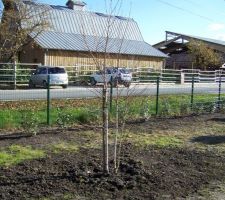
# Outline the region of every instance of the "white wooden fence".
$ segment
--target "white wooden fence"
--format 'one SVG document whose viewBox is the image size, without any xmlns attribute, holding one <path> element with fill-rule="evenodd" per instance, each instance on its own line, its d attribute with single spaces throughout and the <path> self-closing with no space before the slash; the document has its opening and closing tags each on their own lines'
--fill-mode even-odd
<svg viewBox="0 0 225 200">
<path fill-rule="evenodd" d="M 225 70 L 204 71 L 197 69 L 180 69 L 182 70 L 164 69 L 156 71 L 152 68 L 134 68 L 131 69 L 133 77 L 133 81 L 139 83 L 146 83 L 155 82 L 159 76 L 161 82 L 184 83 L 191 82 L 193 78 L 195 82 L 201 83 L 206 82 L 207 83 L 214 82 L 218 82 L 220 79 L 225 82 Z M 32 63 L 0 63 L 0 85 L 6 84 L 10 84 L 15 86 L 22 84 L 28 84 L 29 78 L 32 73 L 36 68 L 38 66 L 42 64 Z M 69 83 L 72 84 L 82 81 L 88 81 L 90 74 L 94 73 L 98 69 L 94 66 L 90 65 L 90 66 L 77 65 L 75 66 L 66 67 L 68 73 L 69 79 Z M 87 70 L 87 67 L 90 67 L 90 70 Z"/>
</svg>

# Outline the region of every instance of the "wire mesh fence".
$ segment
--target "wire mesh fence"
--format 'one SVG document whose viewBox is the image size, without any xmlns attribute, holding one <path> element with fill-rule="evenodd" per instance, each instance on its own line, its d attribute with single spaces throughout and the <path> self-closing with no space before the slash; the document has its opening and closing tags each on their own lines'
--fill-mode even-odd
<svg viewBox="0 0 225 200">
<path fill-rule="evenodd" d="M 102 94 L 102 85 L 95 87 L 70 87 L 64 90 L 60 87 L 56 87 L 29 89 L 7 90 L 0 90 L 0 129 L 27 130 L 35 133 L 38 128 L 49 126 L 63 128 L 81 124 L 97 126 L 101 126 L 102 108 L 101 96 Z M 135 83 L 128 88 L 121 86 L 114 88 L 108 88 L 108 107 L 110 112 L 109 117 L 111 123 L 115 123 L 117 112 L 118 112 L 120 122 L 125 121 L 130 121 L 142 119 L 150 119 L 156 117 L 165 117 L 182 116 L 211 113 L 225 110 L 225 86 L 221 77 L 218 82 L 207 84 L 209 83 L 200 84 L 195 81 L 194 75 L 190 83 L 184 84 L 164 83 L 159 76 L 156 82 L 139 85 Z"/>
</svg>

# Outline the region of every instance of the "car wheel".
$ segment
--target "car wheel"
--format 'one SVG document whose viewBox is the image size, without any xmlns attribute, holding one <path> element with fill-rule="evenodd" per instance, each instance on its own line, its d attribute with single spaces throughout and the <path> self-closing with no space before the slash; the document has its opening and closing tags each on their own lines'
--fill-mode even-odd
<svg viewBox="0 0 225 200">
<path fill-rule="evenodd" d="M 29 84 L 29 88 L 35 88 L 35 85 L 30 79 Z"/>
<path fill-rule="evenodd" d="M 117 87 L 119 82 L 117 78 L 116 77 L 113 81 L 113 86 L 116 87 Z"/>
<path fill-rule="evenodd" d="M 48 85 L 46 81 L 43 81 L 43 86 L 46 90 L 48 87 Z"/>
<path fill-rule="evenodd" d="M 129 82 L 124 82 L 124 86 L 128 88 L 129 88 L 131 83 Z"/>
<path fill-rule="evenodd" d="M 94 86 L 97 84 L 96 80 L 92 77 L 90 79 L 90 83 L 93 87 Z"/>
<path fill-rule="evenodd" d="M 68 85 L 62 85 L 62 88 L 65 89 L 66 89 Z"/>
</svg>

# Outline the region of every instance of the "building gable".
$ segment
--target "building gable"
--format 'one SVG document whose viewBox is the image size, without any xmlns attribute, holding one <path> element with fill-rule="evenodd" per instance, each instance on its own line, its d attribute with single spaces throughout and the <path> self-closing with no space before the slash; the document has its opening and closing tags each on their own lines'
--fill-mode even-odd
<svg viewBox="0 0 225 200">
<path fill-rule="evenodd" d="M 36 43 L 45 49 L 80 51 L 85 51 L 104 52 L 104 47 L 108 46 L 107 53 L 115 53 L 137 55 L 160 57 L 164 58 L 167 56 L 151 46 L 144 41 L 138 25 L 133 19 L 120 16 L 111 16 L 100 13 L 92 12 L 79 9 L 71 9 L 65 6 L 59 6 L 36 3 L 28 1 L 23 1 L 25 4 L 30 6 L 31 12 L 38 12 L 43 9 L 48 10 L 49 28 L 41 33 L 38 37 L 34 38 Z M 34 32 L 31 37 L 35 34 Z"/>
</svg>

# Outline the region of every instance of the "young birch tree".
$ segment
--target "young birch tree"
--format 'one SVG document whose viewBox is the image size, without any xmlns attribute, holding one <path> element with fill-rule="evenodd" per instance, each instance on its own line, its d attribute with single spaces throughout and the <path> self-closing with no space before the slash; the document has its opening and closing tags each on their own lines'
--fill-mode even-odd
<svg viewBox="0 0 225 200">
<path fill-rule="evenodd" d="M 98 93 L 98 90 L 96 90 L 96 94 L 97 92 L 101 98 L 102 102 L 102 141 L 103 163 L 103 169 L 106 174 L 110 173 L 109 172 L 109 141 L 108 137 L 109 133 L 109 97 L 108 99 L 109 93 L 108 78 L 107 69 L 108 65 L 107 61 L 113 56 L 109 51 L 114 44 L 112 40 L 112 34 L 116 31 L 118 32 L 122 30 L 116 30 L 114 25 L 116 20 L 115 16 L 117 16 L 120 11 L 121 6 L 122 2 L 121 0 L 114 0 L 116 1 L 110 0 L 105 2 L 106 12 L 106 18 L 107 16 L 106 23 L 103 25 L 104 29 L 103 33 L 104 37 L 95 37 L 95 49 L 92 47 L 90 47 L 87 41 L 88 40 L 87 35 L 85 31 L 86 29 L 84 21 L 82 21 L 81 26 L 81 34 L 82 32 L 84 42 L 98 70 L 102 70 L 103 85 L 101 93 Z M 119 64 L 120 56 L 124 38 L 124 33 L 120 33 L 120 43 L 116 52 L 114 55 L 114 59 L 116 54 L 116 67 L 120 67 Z M 92 27 L 92 32 L 95 34 L 98 30 L 94 27 Z M 117 153 L 116 149 L 117 143 L 117 135 L 115 141 L 115 154 Z M 122 27 L 123 30 L 126 31 L 126 27 Z M 116 126 L 117 126 L 116 130 L 118 131 L 118 122 Z M 94 24 L 94 20 L 92 22 L 88 22 Z M 118 95 L 118 89 L 117 92 Z M 116 155 L 115 158 L 116 160 Z"/>
<path fill-rule="evenodd" d="M 101 92 L 96 88 L 93 92 L 101 98 L 102 106 L 101 110 L 102 114 L 102 145 L 103 165 L 103 169 L 106 174 L 110 173 L 109 172 L 109 110 L 109 83 L 107 71 L 108 65 L 108 59 L 114 59 L 115 61 L 113 67 L 124 67 L 121 64 L 122 54 L 123 50 L 127 49 L 125 42 L 128 27 L 132 19 L 126 18 L 121 24 L 116 26 L 116 20 L 118 20 L 117 16 L 118 16 L 121 9 L 122 4 L 122 0 L 105 0 L 106 11 L 106 15 L 104 16 L 106 19 L 106 23 L 102 24 L 104 27 L 103 37 L 96 37 L 94 41 L 90 46 L 90 39 L 86 31 L 87 29 L 86 25 L 91 24 L 95 25 L 95 21 L 94 19 L 87 22 L 85 18 L 80 18 L 81 33 L 85 46 L 88 51 L 88 55 L 92 58 L 94 65 L 96 65 L 97 69 L 102 71 L 102 75 L 103 83 Z M 114 163 L 114 172 L 117 173 L 120 163 L 120 156 L 122 144 L 122 138 L 121 136 L 124 132 L 126 116 L 128 111 L 129 97 L 134 91 L 135 87 L 131 89 L 126 88 L 125 106 L 125 110 L 121 111 L 121 108 L 119 104 L 119 100 L 121 93 L 123 89 L 118 87 L 118 80 L 114 80 L 116 88 L 115 98 L 116 116 L 116 127 L 114 133 L 114 155 L 113 159 Z M 90 27 L 93 35 L 97 35 L 98 29 L 94 26 Z M 110 53 L 110 49 L 114 47 L 116 45 L 116 53 Z M 114 32 L 119 33 L 117 40 L 115 41 L 115 37 L 112 36 Z M 122 118 L 119 114 L 123 112 L 124 116 Z"/>
</svg>

